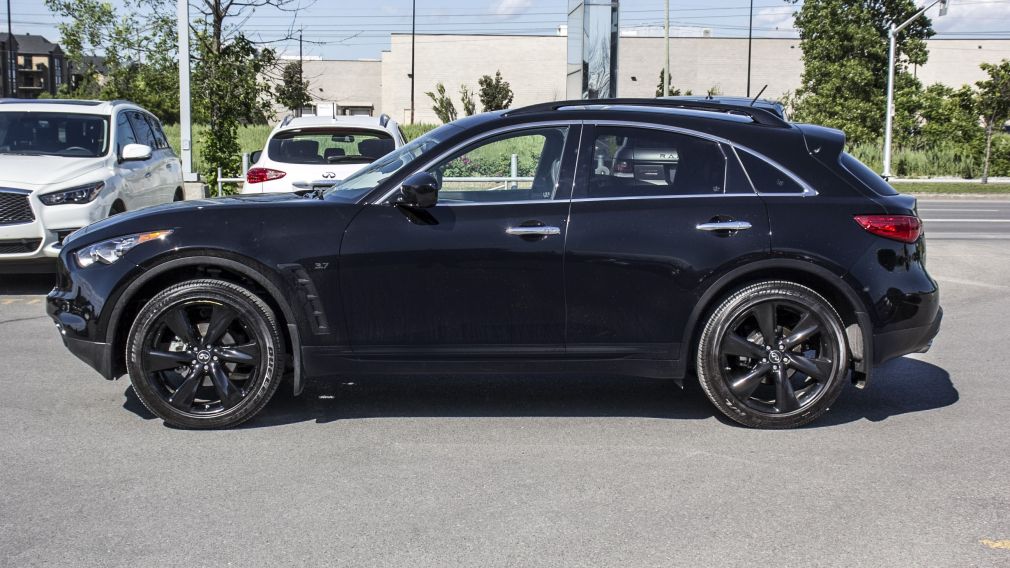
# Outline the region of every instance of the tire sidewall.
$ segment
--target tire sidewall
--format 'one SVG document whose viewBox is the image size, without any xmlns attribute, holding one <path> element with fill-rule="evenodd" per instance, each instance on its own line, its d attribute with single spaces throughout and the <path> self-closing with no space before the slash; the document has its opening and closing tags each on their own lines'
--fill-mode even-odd
<svg viewBox="0 0 1010 568">
<path fill-rule="evenodd" d="M 748 426 L 762 428 L 789 428 L 804 425 L 816 419 L 827 411 L 844 388 L 848 371 L 848 349 L 840 317 L 829 302 L 810 288 L 789 282 L 766 282 L 743 288 L 732 294 L 712 313 L 700 339 L 697 359 L 698 377 L 707 396 L 724 414 L 735 421 Z M 816 396 L 813 402 L 802 408 L 789 413 L 777 414 L 763 413 L 747 406 L 730 391 L 720 360 L 719 347 L 730 326 L 739 315 L 758 303 L 775 300 L 797 303 L 814 312 L 829 329 L 830 340 L 837 354 L 832 373 L 827 383 Z"/>
<path fill-rule="evenodd" d="M 224 281 L 202 280 L 188 282 L 168 288 L 154 297 L 141 309 L 130 330 L 126 350 L 127 368 L 133 388 L 146 407 L 166 422 L 190 428 L 218 428 L 236 425 L 250 418 L 264 406 L 277 388 L 282 370 L 279 362 L 283 360 L 282 345 L 276 321 L 270 309 L 251 293 L 236 285 Z M 174 307 L 193 301 L 219 302 L 235 310 L 249 325 L 249 330 L 262 347 L 256 375 L 251 384 L 252 391 L 232 408 L 210 415 L 202 415 L 180 411 L 164 400 L 156 387 L 150 383 L 143 369 L 142 356 L 148 345 L 149 336 L 161 316 Z"/>
</svg>

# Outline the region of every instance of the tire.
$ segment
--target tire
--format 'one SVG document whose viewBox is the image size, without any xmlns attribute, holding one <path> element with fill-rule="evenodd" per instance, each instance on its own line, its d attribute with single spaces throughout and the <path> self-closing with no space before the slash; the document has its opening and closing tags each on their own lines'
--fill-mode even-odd
<svg viewBox="0 0 1010 568">
<path fill-rule="evenodd" d="M 253 293 L 239 285 L 221 280 L 201 279 L 176 284 L 157 294 L 141 309 L 130 330 L 126 348 L 127 369 L 135 392 L 148 409 L 167 423 L 187 428 L 204 429 L 233 427 L 253 417 L 264 407 L 276 391 L 283 375 L 284 345 L 277 319 L 267 304 Z"/>
<path fill-rule="evenodd" d="M 699 382 L 710 401 L 728 418 L 749 427 L 774 429 L 793 428 L 808 424 L 827 412 L 844 388 L 849 364 L 849 356 L 842 322 L 837 312 L 827 300 L 808 287 L 786 281 L 767 281 L 749 285 L 731 294 L 711 313 L 699 340 L 696 361 Z"/>
</svg>

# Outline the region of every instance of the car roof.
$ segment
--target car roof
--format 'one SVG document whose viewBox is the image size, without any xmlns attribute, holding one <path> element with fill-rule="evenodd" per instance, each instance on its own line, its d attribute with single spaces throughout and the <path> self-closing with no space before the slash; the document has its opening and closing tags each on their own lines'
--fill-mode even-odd
<svg viewBox="0 0 1010 568">
<path fill-rule="evenodd" d="M 275 131 L 305 128 L 336 126 L 364 128 L 386 131 L 387 127 L 383 122 L 382 117 L 378 117 L 355 115 L 338 115 L 334 117 L 328 116 L 307 116 L 287 118 L 276 127 Z M 386 124 L 392 124 L 395 128 L 395 123 L 387 120 Z"/>
<path fill-rule="evenodd" d="M 111 114 L 115 109 L 124 108 L 144 111 L 143 108 L 129 101 L 123 100 L 102 101 L 98 100 L 54 99 L 19 99 L 5 98 L 0 100 L 0 112 L 7 111 L 53 112 L 64 113 L 93 114 Z"/>
<path fill-rule="evenodd" d="M 749 106 L 764 109 L 774 113 L 780 117 L 784 118 L 784 109 L 782 103 L 768 99 L 758 99 L 736 96 L 683 96 L 678 96 L 658 97 L 665 100 L 672 100 L 698 102 L 708 102 L 714 104 L 721 104 L 741 106 Z"/>
</svg>

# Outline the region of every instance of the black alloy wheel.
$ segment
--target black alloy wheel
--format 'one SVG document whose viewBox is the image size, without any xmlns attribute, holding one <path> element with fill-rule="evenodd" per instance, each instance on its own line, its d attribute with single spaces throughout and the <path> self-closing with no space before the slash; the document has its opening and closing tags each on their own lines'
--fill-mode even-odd
<svg viewBox="0 0 1010 568">
<path fill-rule="evenodd" d="M 148 302 L 138 315 L 130 334 L 127 349 L 130 379 L 139 397 L 150 410 L 167 422 L 192 428 L 213 428 L 233 426 L 251 417 L 263 407 L 276 389 L 283 369 L 279 362 L 282 346 L 276 321 L 269 307 L 257 296 L 236 284 L 215 280 L 195 280 L 170 287 Z"/>
<path fill-rule="evenodd" d="M 811 289 L 790 282 L 765 282 L 742 289 L 728 298 L 714 312 L 702 334 L 697 361 L 700 381 L 707 395 L 722 412 L 737 422 L 754 427 L 779 428 L 796 427 L 810 422 L 826 412 L 843 388 L 848 365 L 848 353 L 841 321 L 834 309 L 825 299 Z"/>
</svg>

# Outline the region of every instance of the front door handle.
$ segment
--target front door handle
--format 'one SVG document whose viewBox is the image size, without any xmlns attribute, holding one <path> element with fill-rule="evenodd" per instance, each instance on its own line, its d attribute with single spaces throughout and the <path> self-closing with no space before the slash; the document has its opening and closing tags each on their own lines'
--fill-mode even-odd
<svg viewBox="0 0 1010 568">
<path fill-rule="evenodd" d="M 505 230 L 507 234 L 517 236 L 546 236 L 559 235 L 561 231 L 559 227 L 549 226 L 519 226 L 515 227 L 509 227 Z"/>
<path fill-rule="evenodd" d="M 744 221 L 717 221 L 698 224 L 696 227 L 698 230 L 710 232 L 719 231 L 737 231 L 746 230 L 752 228 L 751 223 Z"/>
</svg>

